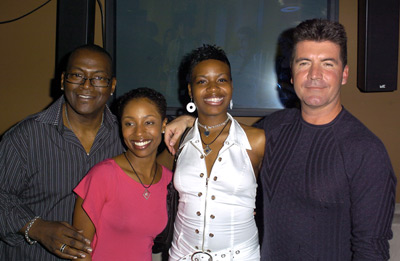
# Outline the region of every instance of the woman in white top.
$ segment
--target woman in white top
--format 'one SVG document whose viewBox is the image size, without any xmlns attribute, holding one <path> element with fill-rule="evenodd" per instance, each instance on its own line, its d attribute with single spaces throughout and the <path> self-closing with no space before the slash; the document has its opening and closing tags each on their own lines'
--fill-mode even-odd
<svg viewBox="0 0 400 261">
<path fill-rule="evenodd" d="M 247 261 L 260 259 L 257 229 L 254 218 L 254 213 L 258 171 L 264 154 L 265 138 L 263 130 L 240 124 L 227 113 L 228 107 L 231 103 L 233 87 L 231 75 L 230 64 L 223 50 L 215 46 L 205 45 L 189 53 L 190 65 L 187 77 L 189 94 L 194 103 L 189 103 L 187 107 L 197 107 L 198 117 L 195 121 L 194 126 L 185 137 L 181 145 L 174 178 L 174 184 L 180 196 L 177 216 L 175 222 L 174 236 L 170 252 L 170 260 L 243 260 Z"/>
</svg>

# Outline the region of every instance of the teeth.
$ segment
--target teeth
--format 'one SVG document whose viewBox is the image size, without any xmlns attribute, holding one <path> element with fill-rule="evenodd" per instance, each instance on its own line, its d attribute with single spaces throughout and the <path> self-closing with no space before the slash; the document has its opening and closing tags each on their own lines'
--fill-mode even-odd
<svg viewBox="0 0 400 261">
<path fill-rule="evenodd" d="M 223 98 L 207 98 L 209 99 L 205 99 L 205 101 L 212 102 L 219 102 L 223 100 Z"/>
<path fill-rule="evenodd" d="M 85 99 L 89 99 L 91 97 L 89 96 L 84 95 L 80 95 L 78 96 Z"/>
<path fill-rule="evenodd" d="M 143 141 L 141 142 L 135 142 L 133 143 L 137 146 L 144 146 L 150 143 L 152 141 Z"/>
</svg>

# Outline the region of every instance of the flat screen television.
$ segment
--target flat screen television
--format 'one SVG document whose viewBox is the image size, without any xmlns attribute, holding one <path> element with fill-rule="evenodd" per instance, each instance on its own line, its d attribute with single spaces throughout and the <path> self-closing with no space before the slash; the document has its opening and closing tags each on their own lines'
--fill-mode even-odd
<svg viewBox="0 0 400 261">
<path fill-rule="evenodd" d="M 263 116 L 273 111 L 287 107 L 295 106 L 296 99 L 290 81 L 291 29 L 304 20 L 313 18 L 338 19 L 338 0 L 170 0 L 166 1 L 156 0 L 106 0 L 106 32 L 105 47 L 114 56 L 117 80 L 117 97 L 133 88 L 146 87 L 156 89 L 165 95 L 168 105 L 168 115 L 178 115 L 184 112 L 184 108 L 189 100 L 186 85 L 182 78 L 181 62 L 184 55 L 203 44 L 215 44 L 225 50 L 230 61 L 234 88 L 233 95 L 233 109 L 229 112 L 235 116 Z"/>
</svg>

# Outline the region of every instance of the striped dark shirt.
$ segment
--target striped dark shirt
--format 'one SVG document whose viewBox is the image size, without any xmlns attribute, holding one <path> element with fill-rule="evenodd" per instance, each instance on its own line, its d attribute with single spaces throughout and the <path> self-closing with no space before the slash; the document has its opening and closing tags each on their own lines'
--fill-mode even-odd
<svg viewBox="0 0 400 261">
<path fill-rule="evenodd" d="M 98 132 L 89 154 L 85 150 L 74 133 L 63 125 L 62 112 L 62 106 L 65 101 L 63 96 L 45 111 L 29 116 L 14 127 L 4 135 L 0 145 L 0 260 L 60 260 L 55 256 L 48 252 L 39 244 L 29 245 L 18 231 L 35 216 L 39 216 L 46 220 L 72 222 L 73 211 L 75 200 L 72 190 L 79 182 L 93 165 L 105 159 L 123 153 L 123 147 L 119 137 L 118 124 L 116 118 L 107 107 L 104 112 L 104 120 Z"/>
</svg>

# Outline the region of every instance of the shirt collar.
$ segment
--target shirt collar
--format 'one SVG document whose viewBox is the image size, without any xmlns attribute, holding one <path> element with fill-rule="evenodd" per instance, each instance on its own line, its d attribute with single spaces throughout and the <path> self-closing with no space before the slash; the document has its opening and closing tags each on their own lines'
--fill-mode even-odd
<svg viewBox="0 0 400 261">
<path fill-rule="evenodd" d="M 56 126 L 59 132 L 63 132 L 64 130 L 63 120 L 62 115 L 62 106 L 65 102 L 65 100 L 64 95 L 58 99 L 46 110 L 39 114 L 39 115 L 36 119 L 36 121 Z M 103 124 L 107 129 L 111 130 L 114 124 L 117 123 L 117 119 L 115 115 L 114 116 L 107 105 L 105 107 Z"/>
</svg>

